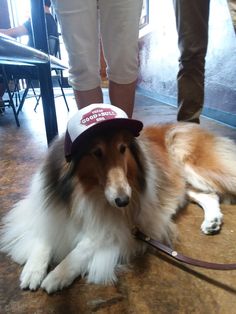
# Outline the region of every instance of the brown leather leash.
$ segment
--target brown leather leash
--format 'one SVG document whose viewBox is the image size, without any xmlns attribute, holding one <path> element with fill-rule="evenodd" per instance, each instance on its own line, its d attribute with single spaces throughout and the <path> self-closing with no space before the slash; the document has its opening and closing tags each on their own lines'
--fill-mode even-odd
<svg viewBox="0 0 236 314">
<path fill-rule="evenodd" d="M 132 234 L 138 239 L 144 242 L 161 251 L 170 256 L 176 260 L 183 263 L 189 264 L 195 266 L 209 269 L 220 270 L 235 270 L 236 268 L 236 264 L 225 264 L 213 263 L 191 258 L 180 253 L 163 244 L 160 242 L 149 237 L 142 232 L 136 227 L 134 227 L 132 231 Z"/>
</svg>

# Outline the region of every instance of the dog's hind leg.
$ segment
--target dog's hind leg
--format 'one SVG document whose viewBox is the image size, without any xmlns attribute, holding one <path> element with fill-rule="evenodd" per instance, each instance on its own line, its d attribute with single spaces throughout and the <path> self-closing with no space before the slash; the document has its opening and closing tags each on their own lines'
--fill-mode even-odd
<svg viewBox="0 0 236 314">
<path fill-rule="evenodd" d="M 212 193 L 208 193 L 198 192 L 192 190 L 188 190 L 187 193 L 191 201 L 192 201 L 200 205 L 204 211 L 204 220 L 201 226 L 201 230 L 202 230 L 204 234 L 212 234 L 216 233 L 220 230 L 222 222 L 223 222 L 223 215 L 220 208 L 219 198 L 216 194 Z"/>
<path fill-rule="evenodd" d="M 47 270 L 50 262 L 51 254 L 51 250 L 45 245 L 41 243 L 37 243 L 31 253 L 24 267 L 20 277 L 21 284 L 20 285 L 22 289 L 26 289 L 28 288 L 31 290 L 36 290 L 41 284 L 47 273 Z"/>
</svg>

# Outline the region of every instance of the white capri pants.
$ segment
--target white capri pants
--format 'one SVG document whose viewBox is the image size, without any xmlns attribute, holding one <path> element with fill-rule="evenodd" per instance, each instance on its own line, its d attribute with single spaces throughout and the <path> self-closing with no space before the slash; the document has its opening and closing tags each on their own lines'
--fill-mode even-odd
<svg viewBox="0 0 236 314">
<path fill-rule="evenodd" d="M 139 23 L 142 7 L 142 0 L 53 0 L 54 8 L 61 27 L 62 36 L 69 56 L 69 83 L 75 89 L 81 91 L 93 89 L 100 85 L 100 37 L 102 40 L 104 55 L 107 65 L 107 73 L 108 79 L 116 83 L 125 84 L 131 83 L 137 79 L 138 71 L 138 45 Z"/>
</svg>

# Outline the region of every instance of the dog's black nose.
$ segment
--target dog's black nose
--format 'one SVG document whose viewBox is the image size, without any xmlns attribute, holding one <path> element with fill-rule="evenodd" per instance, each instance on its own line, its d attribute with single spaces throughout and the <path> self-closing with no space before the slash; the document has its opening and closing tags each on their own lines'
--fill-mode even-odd
<svg viewBox="0 0 236 314">
<path fill-rule="evenodd" d="M 125 196 L 123 197 L 119 197 L 115 199 L 115 202 L 118 207 L 124 207 L 128 205 L 129 203 L 129 196 Z"/>
</svg>

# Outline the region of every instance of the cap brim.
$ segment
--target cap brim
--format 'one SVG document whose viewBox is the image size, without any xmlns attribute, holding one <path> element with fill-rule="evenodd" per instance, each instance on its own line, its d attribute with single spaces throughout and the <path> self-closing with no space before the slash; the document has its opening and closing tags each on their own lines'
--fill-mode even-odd
<svg viewBox="0 0 236 314">
<path fill-rule="evenodd" d="M 72 142 L 69 134 L 67 129 L 65 136 L 65 156 L 67 161 L 71 161 L 73 154 L 79 155 L 83 153 L 85 145 L 86 147 L 90 137 L 95 135 L 95 133 L 103 132 L 107 130 L 123 130 L 121 129 L 129 130 L 133 135 L 135 137 L 139 136 L 140 132 L 143 127 L 143 123 L 138 120 L 126 118 L 116 118 L 114 119 L 106 120 L 93 125 L 82 133 Z"/>
</svg>

